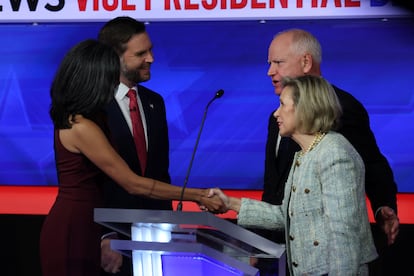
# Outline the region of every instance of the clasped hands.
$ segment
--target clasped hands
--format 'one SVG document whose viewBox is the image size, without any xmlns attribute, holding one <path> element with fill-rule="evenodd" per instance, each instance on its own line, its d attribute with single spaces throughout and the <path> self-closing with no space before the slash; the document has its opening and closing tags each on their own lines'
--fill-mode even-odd
<svg viewBox="0 0 414 276">
<path fill-rule="evenodd" d="M 224 193 L 221 189 L 217 188 L 211 188 L 205 190 L 205 194 L 201 199 L 199 203 L 199 206 L 200 210 L 204 211 L 208 211 L 215 214 L 220 214 L 225 213 L 229 210 L 231 209 L 230 206 L 230 200 L 228 196 L 224 194 Z"/>
</svg>

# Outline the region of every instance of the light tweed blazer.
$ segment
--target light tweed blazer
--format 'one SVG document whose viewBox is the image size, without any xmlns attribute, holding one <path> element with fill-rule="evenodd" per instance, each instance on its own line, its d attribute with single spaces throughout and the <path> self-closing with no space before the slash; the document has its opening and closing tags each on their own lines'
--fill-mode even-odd
<svg viewBox="0 0 414 276">
<path fill-rule="evenodd" d="M 271 229 L 286 228 L 286 243 L 288 264 L 291 275 L 358 275 L 360 267 L 376 258 L 377 254 L 373 241 L 368 218 L 365 198 L 364 181 L 364 165 L 359 155 L 350 143 L 342 135 L 335 132 L 329 132 L 316 147 L 301 158 L 299 166 L 295 165 L 298 158 L 297 152 L 286 184 L 284 199 L 282 205 L 273 205 L 260 201 L 243 198 L 238 217 L 238 224 L 245 227 Z"/>
</svg>

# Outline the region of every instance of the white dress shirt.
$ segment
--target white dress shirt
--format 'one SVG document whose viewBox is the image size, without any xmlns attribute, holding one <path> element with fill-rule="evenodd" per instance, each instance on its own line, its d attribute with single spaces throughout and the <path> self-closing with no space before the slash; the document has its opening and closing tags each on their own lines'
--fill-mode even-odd
<svg viewBox="0 0 414 276">
<path fill-rule="evenodd" d="M 126 84 L 121 83 L 120 84 L 115 94 L 115 98 L 118 104 L 127 123 L 132 135 L 133 132 L 132 127 L 132 122 L 130 117 L 129 104 L 129 98 L 127 94 L 130 88 L 125 85 Z M 144 130 L 146 141 L 146 145 L 148 150 L 147 128 L 146 123 L 145 116 L 140 98 L 138 92 L 137 94 L 137 100 Z M 130 89 L 134 89 L 136 91 L 137 91 L 137 87 L 133 87 Z"/>
</svg>

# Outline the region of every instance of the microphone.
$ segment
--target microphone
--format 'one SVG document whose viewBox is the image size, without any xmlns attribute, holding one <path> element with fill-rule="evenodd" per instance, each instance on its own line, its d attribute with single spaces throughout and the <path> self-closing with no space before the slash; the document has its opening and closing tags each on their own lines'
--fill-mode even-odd
<svg viewBox="0 0 414 276">
<path fill-rule="evenodd" d="M 182 211 L 182 207 L 183 201 L 184 192 L 186 188 L 188 180 L 191 170 L 195 155 L 203 128 L 207 113 L 209 107 L 212 102 L 217 99 L 223 96 L 225 90 L 221 89 L 216 92 L 216 93 L 214 97 L 209 101 L 205 108 L 204 114 L 201 123 L 200 127 L 194 148 L 192 154 L 185 178 L 184 183 L 182 188 L 179 202 L 177 206 L 177 211 Z"/>
</svg>

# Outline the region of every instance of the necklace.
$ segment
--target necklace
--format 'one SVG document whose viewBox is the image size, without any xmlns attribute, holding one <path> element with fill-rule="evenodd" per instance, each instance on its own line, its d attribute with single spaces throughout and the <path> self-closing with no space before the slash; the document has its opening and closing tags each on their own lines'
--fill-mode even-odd
<svg viewBox="0 0 414 276">
<path fill-rule="evenodd" d="M 300 161 L 303 156 L 307 153 L 314 149 L 324 137 L 326 134 L 327 133 L 317 132 L 312 142 L 309 146 L 305 151 L 301 150 L 298 155 L 297 158 L 295 165 L 298 166 L 300 166 Z"/>
</svg>

